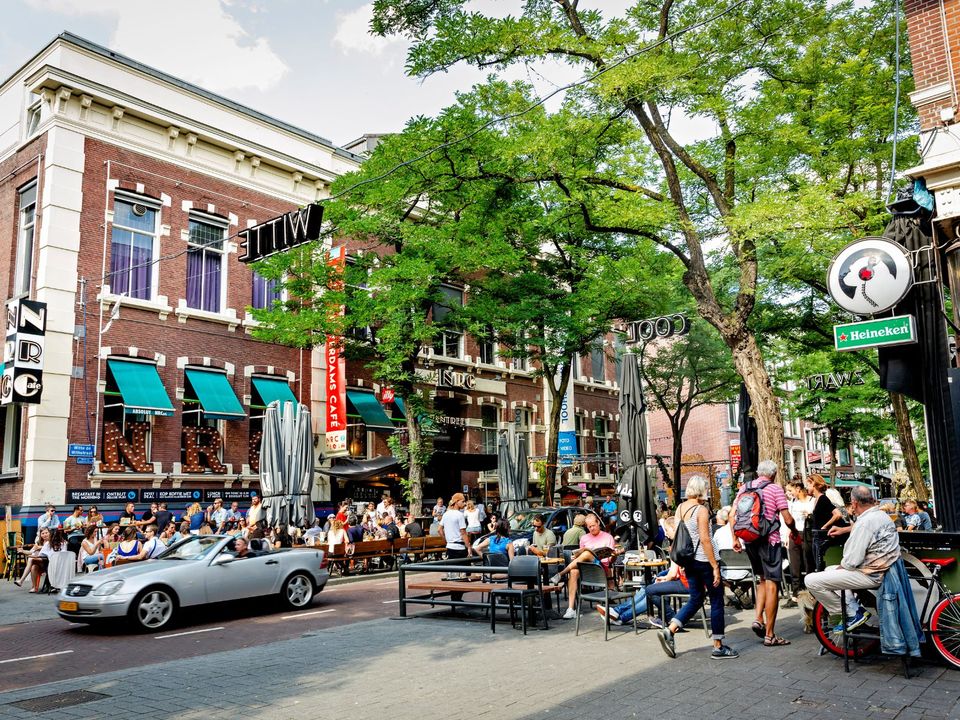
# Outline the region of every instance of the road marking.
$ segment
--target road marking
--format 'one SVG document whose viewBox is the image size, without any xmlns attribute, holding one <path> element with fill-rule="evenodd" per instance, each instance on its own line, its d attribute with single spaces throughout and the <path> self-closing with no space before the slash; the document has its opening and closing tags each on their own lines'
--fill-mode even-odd
<svg viewBox="0 0 960 720">
<path fill-rule="evenodd" d="M 281 616 L 281 619 L 291 619 L 327 613 L 334 612 L 336 611 L 335 607 L 330 609 L 319 610 Z"/>
<path fill-rule="evenodd" d="M 209 628 L 189 631 L 159 636 L 155 636 L 154 639 L 167 639 L 196 634 L 209 632 L 226 629 L 222 626 Z"/>
<path fill-rule="evenodd" d="M 395 579 L 392 581 L 376 583 L 375 585 L 378 586 L 396 586 L 397 584 L 397 580 Z"/>
<path fill-rule="evenodd" d="M 0 660 L 0 664 L 4 664 L 9 663 L 29 660 L 42 658 L 61 655 L 73 653 L 73 650 L 64 650 L 66 651 L 61 651 L 18 658 Z"/>
<path fill-rule="evenodd" d="M 382 604 L 389 604 L 398 603 L 400 602 L 399 599 L 393 599 L 395 600 L 382 601 Z"/>
</svg>

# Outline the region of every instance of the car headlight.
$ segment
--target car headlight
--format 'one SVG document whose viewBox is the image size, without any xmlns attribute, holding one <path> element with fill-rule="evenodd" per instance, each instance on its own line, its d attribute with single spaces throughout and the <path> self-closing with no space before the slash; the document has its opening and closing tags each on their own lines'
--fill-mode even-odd
<svg viewBox="0 0 960 720">
<path fill-rule="evenodd" d="M 116 580 L 107 582 L 100 586 L 92 592 L 92 595 L 97 596 L 107 596 L 115 594 L 123 586 L 123 580 Z"/>
</svg>

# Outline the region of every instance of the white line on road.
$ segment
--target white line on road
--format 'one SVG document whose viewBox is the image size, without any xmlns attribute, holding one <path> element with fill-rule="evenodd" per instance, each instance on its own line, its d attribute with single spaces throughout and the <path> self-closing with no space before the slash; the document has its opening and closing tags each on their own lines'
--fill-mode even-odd
<svg viewBox="0 0 960 720">
<path fill-rule="evenodd" d="M 286 615 L 280 617 L 283 619 L 292 619 L 326 613 L 335 612 L 336 611 L 335 607 L 330 609 L 318 610 L 314 611 L 299 613 L 291 615 Z"/>
<path fill-rule="evenodd" d="M 396 579 L 392 580 L 393 581 L 375 583 L 376 586 L 397 586 L 397 583 L 398 584 Z"/>
<path fill-rule="evenodd" d="M 382 604 L 389 604 L 398 603 L 400 602 L 399 599 L 393 599 L 395 600 L 382 601 Z"/>
<path fill-rule="evenodd" d="M 61 655 L 73 653 L 73 650 L 64 650 L 66 651 L 61 651 L 18 658 L 0 660 L 0 664 L 16 662 L 42 658 Z"/>
<path fill-rule="evenodd" d="M 189 631 L 159 636 L 155 636 L 154 639 L 164 639 L 173 638 L 195 634 L 210 632 L 224 629 L 223 626 L 209 628 Z"/>
</svg>

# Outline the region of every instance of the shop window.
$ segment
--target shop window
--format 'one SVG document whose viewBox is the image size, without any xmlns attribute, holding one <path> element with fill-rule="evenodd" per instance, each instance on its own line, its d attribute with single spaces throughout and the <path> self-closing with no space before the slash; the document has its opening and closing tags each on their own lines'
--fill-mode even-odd
<svg viewBox="0 0 960 720">
<path fill-rule="evenodd" d="M 281 300 L 280 280 L 268 280 L 254 271 L 252 282 L 252 301 L 251 306 L 255 309 L 271 309 L 275 303 Z"/>
<path fill-rule="evenodd" d="M 26 296 L 30 294 L 35 241 L 37 191 L 37 184 L 35 181 L 18 191 L 19 220 L 16 265 L 13 293 L 14 296 Z"/>
<path fill-rule="evenodd" d="M 115 200 L 112 232 L 109 283 L 112 293 L 144 300 L 152 300 L 155 284 L 155 255 L 157 238 L 158 206 L 150 204 L 149 200 L 119 197 Z"/>
<path fill-rule="evenodd" d="M 843 447 L 837 449 L 837 464 L 843 466 L 848 466 L 851 464 L 850 460 L 851 460 L 849 448 Z"/>
<path fill-rule="evenodd" d="M 348 415 L 347 440 L 347 448 L 350 457 L 365 459 L 368 457 L 368 442 L 366 425 L 361 422 L 351 421 Z"/>
<path fill-rule="evenodd" d="M 2 463 L 2 473 L 7 474 L 17 473 L 19 469 L 20 459 L 22 408 L 18 405 L 7 405 L 2 414 L 4 426 L 2 436 L 3 440 Z"/>
<path fill-rule="evenodd" d="M 217 460 L 223 462 L 223 433 L 225 426 L 225 421 L 206 417 L 197 394 L 192 385 L 189 377 L 185 377 L 184 382 L 185 386 L 184 391 L 182 417 L 182 428 L 207 428 L 216 432 L 221 440 L 215 454 Z M 181 432 L 181 463 L 186 466 L 190 460 L 187 456 L 188 452 L 187 443 L 188 434 Z M 210 445 L 202 437 L 197 440 L 205 445 Z"/>
<path fill-rule="evenodd" d="M 498 422 L 499 408 L 495 405 L 481 405 L 481 423 L 482 453 L 495 454 L 498 452 Z"/>
<path fill-rule="evenodd" d="M 189 224 L 189 247 L 187 255 L 187 307 L 217 313 L 222 310 L 222 281 L 226 224 L 221 224 L 214 219 L 204 216 L 203 220 L 191 217 Z"/>
<path fill-rule="evenodd" d="M 607 477 L 609 473 L 609 465 L 604 461 L 609 452 L 608 425 L 608 421 L 604 418 L 597 417 L 594 421 L 594 429 L 596 453 L 598 457 L 597 470 L 597 475 L 601 477 Z"/>
<path fill-rule="evenodd" d="M 452 320 L 451 314 L 463 305 L 463 290 L 448 286 L 441 286 L 441 292 L 445 299 L 433 304 L 432 311 L 433 324 L 443 326 L 434 339 L 434 353 L 446 357 L 461 358 L 463 353 L 462 346 L 463 333 L 449 325 Z"/>
<path fill-rule="evenodd" d="M 739 401 L 738 400 L 727 403 L 727 410 L 728 430 L 739 430 Z"/>
<path fill-rule="evenodd" d="M 117 442 L 107 440 L 117 433 L 130 448 L 133 454 L 141 454 L 142 465 L 138 470 L 146 472 L 153 469 L 149 467 L 152 447 L 152 417 L 146 414 L 126 412 L 109 370 L 102 414 L 101 439 L 101 470 L 105 472 L 117 472 L 138 471 L 136 467 L 131 466 L 131 459 L 126 457 L 119 447 Z"/>
</svg>

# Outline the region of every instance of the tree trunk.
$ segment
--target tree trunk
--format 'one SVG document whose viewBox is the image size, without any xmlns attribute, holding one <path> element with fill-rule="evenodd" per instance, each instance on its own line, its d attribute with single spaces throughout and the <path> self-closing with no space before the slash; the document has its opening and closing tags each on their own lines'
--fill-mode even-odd
<svg viewBox="0 0 960 720">
<path fill-rule="evenodd" d="M 672 439 L 672 456 L 671 460 L 672 470 L 672 475 L 671 482 L 674 492 L 674 501 L 677 506 L 681 501 L 681 465 L 683 445 L 682 429 L 676 426 L 671 417 Z"/>
<path fill-rule="evenodd" d="M 775 394 L 758 345 L 753 333 L 745 332 L 732 342 L 728 341 L 732 354 L 735 367 L 742 378 L 751 400 L 752 414 L 757 424 L 759 452 L 758 461 L 771 460 L 777 465 L 779 478 L 784 474 L 784 439 L 783 420 L 778 399 Z M 741 453 L 745 452 L 745 448 L 741 448 Z"/>
<path fill-rule="evenodd" d="M 558 448 L 562 409 L 562 404 L 568 384 L 571 380 L 571 371 L 570 364 L 566 363 L 561 370 L 558 380 L 560 387 L 554 387 L 554 378 L 546 377 L 546 382 L 551 394 L 551 409 L 547 434 L 546 465 L 542 482 L 543 492 L 543 504 L 548 507 L 552 503 L 558 467 Z"/>
<path fill-rule="evenodd" d="M 903 454 L 907 472 L 917 500 L 929 500 L 926 486 L 923 480 L 923 474 L 920 466 L 912 430 L 912 425 L 905 398 L 900 393 L 890 392 L 889 394 L 895 417 L 898 437 Z"/>
<path fill-rule="evenodd" d="M 423 438 L 419 421 L 413 412 L 408 411 L 407 417 L 408 449 L 409 464 L 408 469 L 408 482 L 405 493 L 410 504 L 410 512 L 415 517 L 420 516 L 423 499 L 423 482 L 425 475 L 425 455 L 422 451 Z"/>
</svg>

